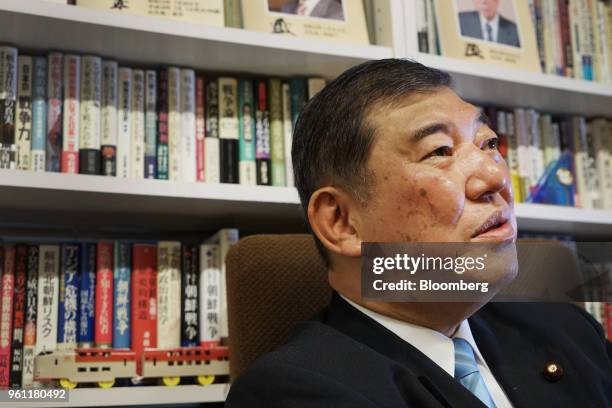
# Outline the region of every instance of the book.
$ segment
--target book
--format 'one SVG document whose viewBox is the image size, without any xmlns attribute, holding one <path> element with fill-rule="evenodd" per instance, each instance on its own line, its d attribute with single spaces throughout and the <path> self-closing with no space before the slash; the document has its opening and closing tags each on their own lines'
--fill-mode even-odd
<svg viewBox="0 0 612 408">
<path fill-rule="evenodd" d="M 595 119 L 590 124 L 592 130 L 591 134 L 592 142 L 595 155 L 595 166 L 599 183 L 600 208 L 605 209 L 612 209 L 612 160 L 611 156 L 612 150 L 612 133 L 609 133 L 608 122 L 604 119 Z"/>
<path fill-rule="evenodd" d="M 272 185 L 271 174 L 270 147 L 270 136 L 269 113 L 267 97 L 267 89 L 266 80 L 259 79 L 255 81 L 255 93 L 256 108 L 255 112 L 256 130 L 256 159 L 257 181 L 257 185 Z"/>
<path fill-rule="evenodd" d="M 604 0 L 595 0 L 594 5 L 593 3 L 594 13 L 593 17 L 595 33 L 594 34 L 598 40 L 598 47 L 600 52 L 598 61 L 600 68 L 600 82 L 609 83 L 612 81 L 612 70 L 610 57 L 612 56 L 612 39 L 608 36 L 610 32 L 608 18 L 608 9 L 611 5 Z"/>
<path fill-rule="evenodd" d="M 132 85 L 131 120 L 130 132 L 131 130 L 130 151 L 130 177 L 138 179 L 143 179 L 145 174 L 145 77 L 144 71 L 139 69 L 132 70 Z"/>
<path fill-rule="evenodd" d="M 283 139 L 284 149 L 285 184 L 287 187 L 294 187 L 294 176 L 292 162 L 292 146 L 293 122 L 291 108 L 291 90 L 289 82 L 283 80 L 282 89 L 282 109 L 283 131 L 284 141 Z"/>
<path fill-rule="evenodd" d="M 180 111 L 181 115 L 180 120 L 181 127 L 180 138 L 180 160 L 181 168 L 180 173 L 182 181 L 191 182 L 195 182 L 197 174 L 196 141 L 196 103 L 195 99 L 196 85 L 195 72 L 191 69 L 181 69 L 180 74 Z"/>
<path fill-rule="evenodd" d="M 131 315 L 132 328 L 131 333 L 131 348 L 135 353 L 140 353 L 147 348 L 155 348 L 157 345 L 157 245 L 153 244 L 134 244 L 133 247 L 131 286 L 132 286 Z M 141 372 L 141 361 L 137 361 L 137 372 Z"/>
<path fill-rule="evenodd" d="M 589 195 L 591 203 L 591 207 L 588 208 L 602 209 L 602 200 L 599 175 L 596 160 L 597 156 L 596 145 L 596 140 L 600 138 L 595 133 L 595 129 L 594 122 L 590 121 L 586 123 L 586 150 L 588 157 L 587 164 L 588 162 L 588 170 L 586 174 L 587 179 L 586 182 L 587 195 Z"/>
<path fill-rule="evenodd" d="M 277 78 L 270 78 L 268 81 L 268 102 L 270 113 L 270 152 L 272 171 L 272 185 L 277 186 L 286 186 L 285 171 L 285 157 L 283 126 L 282 81 Z"/>
<path fill-rule="evenodd" d="M 97 243 L 96 281 L 95 290 L 95 321 L 94 340 L 96 348 L 111 347 L 113 343 L 113 250 L 113 242 L 101 241 Z"/>
<path fill-rule="evenodd" d="M 132 123 L 132 68 L 120 67 L 118 71 L 118 124 L 116 153 L 116 175 L 120 178 L 129 178 L 131 175 Z"/>
<path fill-rule="evenodd" d="M 166 68 L 159 70 L 158 77 L 157 113 L 157 138 L 157 173 L 156 175 L 158 179 L 168 179 L 168 168 L 169 164 L 168 149 L 168 70 Z"/>
<path fill-rule="evenodd" d="M 131 289 L 130 285 L 131 281 L 131 246 L 129 243 L 116 241 L 114 244 L 113 295 L 113 326 L 112 345 L 114 349 L 130 348 L 131 329 L 130 308 Z"/>
<path fill-rule="evenodd" d="M 592 183 L 589 179 L 590 166 L 588 148 L 586 139 L 587 135 L 586 126 L 586 120 L 582 117 L 572 117 L 572 130 L 571 128 L 574 160 L 574 167 L 576 182 L 576 194 L 577 200 L 575 200 L 578 207 L 592 209 L 594 205 L 592 194 L 594 187 Z"/>
<path fill-rule="evenodd" d="M 31 170 L 37 172 L 45 171 L 46 140 L 47 118 L 47 61 L 45 57 L 33 57 L 33 64 L 32 93 L 32 100 L 31 159 Z"/>
<path fill-rule="evenodd" d="M 564 70 L 563 75 L 570 77 L 574 77 L 574 61 L 571 34 L 571 27 L 569 11 L 570 4 L 570 0 L 558 0 L 559 17 L 560 19 L 561 37 L 560 42 L 562 46 L 562 55 Z"/>
<path fill-rule="evenodd" d="M 219 146 L 220 156 L 219 160 L 220 172 L 220 182 L 225 183 L 239 183 L 239 125 L 237 99 L 238 88 L 238 82 L 236 78 L 220 77 L 218 80 L 218 103 L 219 119 L 218 126 Z"/>
<path fill-rule="evenodd" d="M 35 356 L 44 351 L 55 351 L 57 347 L 58 329 L 58 318 L 60 266 L 60 249 L 59 245 L 39 245 L 39 255 L 37 299 L 36 328 L 36 341 Z"/>
<path fill-rule="evenodd" d="M 181 121 L 181 78 L 180 69 L 175 67 L 170 67 L 168 70 L 168 179 L 174 181 L 180 181 L 182 178 L 181 172 L 182 168 L 181 163 L 181 136 L 182 132 Z"/>
<path fill-rule="evenodd" d="M 15 117 L 15 134 L 14 138 L 16 142 L 16 168 L 22 170 L 31 170 L 32 132 L 32 82 L 33 68 L 32 57 L 28 56 L 18 56 L 17 102 Z"/>
<path fill-rule="evenodd" d="M 79 171 L 80 109 L 80 55 L 66 54 L 64 57 L 64 62 L 63 67 L 64 71 L 63 116 L 63 138 L 61 166 L 61 173 L 77 174 Z"/>
<path fill-rule="evenodd" d="M 325 87 L 326 83 L 324 79 L 322 78 L 308 78 L 307 81 L 307 91 L 308 99 L 311 99 L 319 92 Z"/>
<path fill-rule="evenodd" d="M 51 52 L 47 58 L 48 67 L 47 88 L 47 126 L 46 149 L 46 171 L 51 172 L 59 172 L 61 169 L 61 162 L 63 142 L 62 106 L 63 102 L 63 70 L 63 54 L 55 52 Z"/>
<path fill-rule="evenodd" d="M 75 243 L 63 243 L 61 247 L 60 274 L 58 314 L 58 349 L 73 349 L 77 347 L 78 326 L 78 322 L 77 318 L 79 309 L 78 305 L 79 287 L 79 245 Z"/>
<path fill-rule="evenodd" d="M 10 388 L 21 388 L 23 371 L 23 353 L 24 339 L 25 309 L 25 296 L 27 275 L 28 247 L 24 244 L 19 244 L 15 246 L 15 282 L 14 286 L 13 327 L 12 341 L 11 350 L 12 348 L 10 379 Z"/>
<path fill-rule="evenodd" d="M 117 167 L 116 163 L 117 157 L 118 108 L 118 65 L 116 61 L 104 60 L 102 67 L 102 86 L 101 133 L 101 173 L 106 176 L 116 176 L 117 172 Z"/>
<path fill-rule="evenodd" d="M 209 344 L 218 344 L 221 340 L 221 331 L 220 327 L 221 315 L 221 289 L 220 285 L 221 275 L 221 269 L 220 246 L 217 244 L 202 244 L 200 247 L 200 299 L 201 303 L 200 320 L 200 331 L 199 336 L 201 345 L 205 346 Z"/>
<path fill-rule="evenodd" d="M 545 169 L 544 164 L 544 154 L 541 141 L 539 113 L 532 109 L 530 109 L 525 112 L 525 118 L 527 123 L 528 135 L 529 151 L 531 174 L 531 183 L 530 187 L 536 184 L 539 179 L 543 174 Z"/>
<path fill-rule="evenodd" d="M 157 303 L 158 320 L 157 321 L 157 347 L 161 349 L 170 348 L 180 348 L 181 340 L 181 247 L 180 242 L 170 241 L 160 241 L 158 244 L 158 264 L 157 287 L 158 294 Z"/>
<path fill-rule="evenodd" d="M 16 165 L 15 119 L 15 107 L 17 94 L 18 58 L 18 52 L 16 48 L 5 46 L 0 46 L 0 168 L 9 169 L 14 169 Z"/>
<path fill-rule="evenodd" d="M 1 283 L 0 321 L 0 389 L 5 389 L 9 387 L 10 383 L 11 361 L 11 355 L 13 312 L 13 308 L 15 281 L 15 245 L 7 244 L 3 246 L 2 255 L 0 259 L 2 270 L 0 271 Z"/>
<path fill-rule="evenodd" d="M 154 179 L 157 177 L 157 93 L 157 74 L 155 70 L 146 70 L 145 73 L 145 155 L 144 159 L 145 163 L 145 178 Z"/>
<path fill-rule="evenodd" d="M 199 325 L 200 321 L 199 314 L 200 309 L 199 288 L 199 254 L 197 246 L 190 244 L 182 244 L 182 259 L 181 292 L 182 315 L 181 324 L 181 347 L 188 347 L 199 346 Z"/>
<path fill-rule="evenodd" d="M 289 80 L 289 82 L 291 93 L 291 108 L 292 124 L 292 128 L 295 128 L 298 116 L 308 101 L 308 96 L 306 88 L 306 80 L 301 77 L 294 77 Z"/>
<path fill-rule="evenodd" d="M 196 147 L 195 145 L 196 153 L 196 180 L 201 182 L 205 181 L 205 139 L 206 129 L 205 100 L 205 81 L 203 75 L 196 75 L 196 98 L 195 102 L 196 104 L 195 110 L 196 124 Z"/>
<path fill-rule="evenodd" d="M 38 385 L 34 380 L 34 361 L 36 346 L 37 305 L 38 289 L 39 251 L 38 245 L 29 245 L 28 248 L 26 294 L 24 320 L 24 339 L 22 388 L 29 388 Z"/>
<path fill-rule="evenodd" d="M 102 62 L 101 58 L 96 56 L 87 55 L 82 57 L 81 64 L 81 88 L 79 157 L 79 173 L 84 174 L 98 175 L 101 171 L 101 126 L 102 102 Z"/>
<path fill-rule="evenodd" d="M 255 155 L 255 141 L 256 135 L 254 113 L 254 101 L 253 82 L 249 79 L 238 79 L 238 107 L 239 129 L 239 176 L 240 184 L 247 185 L 257 185 Z"/>
<path fill-rule="evenodd" d="M 505 119 L 507 139 L 507 159 L 514 195 L 514 202 L 522 202 L 523 197 L 522 192 L 519 161 L 518 154 L 518 138 L 516 132 L 514 113 L 510 112 L 505 112 Z"/>
<path fill-rule="evenodd" d="M 520 180 L 520 194 L 521 198 L 525 199 L 529 196 L 531 187 L 538 181 L 533 179 L 533 174 L 530 143 L 529 138 L 529 131 L 527 123 L 527 113 L 523 108 L 514 109 L 515 126 L 514 129 L 516 134 L 517 144 L 518 167 Z"/>
<path fill-rule="evenodd" d="M 79 288 L 78 305 L 79 309 L 78 316 L 78 331 L 77 340 L 79 348 L 93 347 L 95 340 L 95 295 L 96 291 L 97 247 L 96 243 L 92 242 L 80 243 L 79 278 Z"/>
<path fill-rule="evenodd" d="M 208 183 L 221 183 L 220 170 L 220 153 L 219 130 L 219 97 L 218 82 L 215 78 L 211 78 L 206 82 L 205 106 L 206 122 L 205 145 L 205 157 L 204 161 L 205 173 L 205 181 Z"/>
</svg>

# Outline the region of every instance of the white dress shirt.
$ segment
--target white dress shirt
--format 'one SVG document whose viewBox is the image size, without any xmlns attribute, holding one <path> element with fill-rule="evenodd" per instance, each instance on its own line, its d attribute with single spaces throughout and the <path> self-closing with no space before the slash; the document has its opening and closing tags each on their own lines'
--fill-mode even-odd
<svg viewBox="0 0 612 408">
<path fill-rule="evenodd" d="M 454 343 L 452 339 L 434 330 L 402 321 L 374 312 L 359 305 L 342 296 L 348 303 L 361 312 L 374 320 L 417 349 L 448 373 L 452 377 L 454 377 L 455 363 Z M 479 350 L 472 335 L 468 320 L 463 320 L 453 338 L 461 338 L 467 341 L 473 349 L 476 357 L 477 365 L 492 398 L 497 408 L 512 408 L 510 401 L 501 387 L 496 380 Z"/>
<path fill-rule="evenodd" d="M 299 4 L 298 9 L 299 10 L 301 5 L 303 8 L 303 14 L 301 15 L 308 16 L 312 13 L 312 12 L 320 0 L 299 0 Z"/>
<path fill-rule="evenodd" d="M 479 13 L 479 17 L 484 40 L 488 40 L 487 35 L 486 24 L 488 23 L 492 28 L 492 42 L 498 42 L 499 22 L 499 14 L 496 14 L 494 18 L 490 21 L 485 18 Z"/>
</svg>

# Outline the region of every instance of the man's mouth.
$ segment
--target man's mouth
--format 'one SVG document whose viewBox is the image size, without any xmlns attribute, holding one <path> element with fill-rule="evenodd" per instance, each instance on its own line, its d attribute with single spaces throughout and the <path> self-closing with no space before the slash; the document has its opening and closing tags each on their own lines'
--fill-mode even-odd
<svg viewBox="0 0 612 408">
<path fill-rule="evenodd" d="M 492 241 L 504 241 L 513 239 L 515 235 L 514 227 L 510 221 L 510 217 L 506 215 L 504 211 L 498 210 L 491 215 L 476 231 L 472 236 L 472 239 Z"/>
</svg>

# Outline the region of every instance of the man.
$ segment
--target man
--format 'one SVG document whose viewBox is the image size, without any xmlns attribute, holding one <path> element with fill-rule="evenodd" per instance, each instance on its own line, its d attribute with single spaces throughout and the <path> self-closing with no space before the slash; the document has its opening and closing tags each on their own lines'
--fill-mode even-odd
<svg viewBox="0 0 612 408">
<path fill-rule="evenodd" d="M 308 103 L 298 118 L 294 134 L 292 156 L 298 192 L 321 253 L 329 268 L 329 281 L 335 293 L 329 306 L 316 320 L 302 324 L 286 345 L 256 361 L 232 386 L 226 404 L 228 408 L 243 407 L 353 407 L 612 407 L 612 347 L 604 338 L 602 329 L 589 315 L 572 305 L 514 303 L 510 304 L 374 302 L 361 299 L 361 242 L 512 242 L 517 236 L 509 171 L 497 148 L 498 140 L 477 108 L 459 98 L 450 88 L 449 75 L 411 61 L 390 59 L 368 62 L 352 68 L 331 82 Z M 495 285 L 506 277 L 495 277 Z"/>
<path fill-rule="evenodd" d="M 282 13 L 296 14 L 298 15 L 323 18 L 340 20 L 344 20 L 343 8 L 340 0 L 292 0 L 287 4 L 283 5 L 281 9 Z"/>
<path fill-rule="evenodd" d="M 465 36 L 517 47 L 520 47 L 520 43 L 516 24 L 500 15 L 498 9 L 500 0 L 474 0 L 475 11 L 459 13 L 460 26 L 462 35 Z"/>
</svg>

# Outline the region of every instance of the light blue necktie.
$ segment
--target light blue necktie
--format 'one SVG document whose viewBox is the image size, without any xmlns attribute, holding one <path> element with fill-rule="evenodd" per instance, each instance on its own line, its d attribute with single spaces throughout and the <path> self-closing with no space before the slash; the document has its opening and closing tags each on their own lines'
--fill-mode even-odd
<svg viewBox="0 0 612 408">
<path fill-rule="evenodd" d="M 487 41 L 493 41 L 492 28 L 492 27 L 489 23 L 485 23 L 487 37 Z"/>
<path fill-rule="evenodd" d="M 466 388 L 484 403 L 488 408 L 495 408 L 495 405 L 478 368 L 472 347 L 465 339 L 459 338 L 453 338 L 455 353 L 455 378 Z"/>
</svg>

